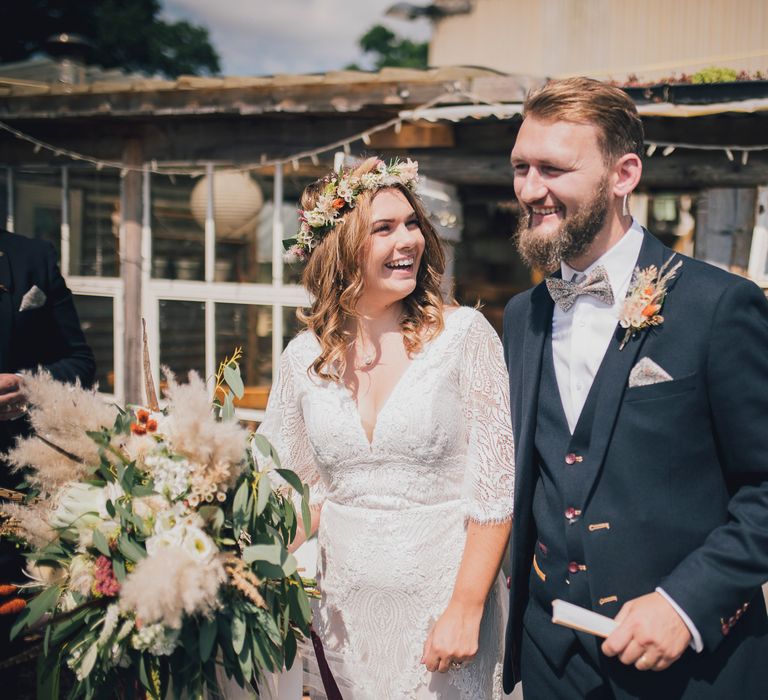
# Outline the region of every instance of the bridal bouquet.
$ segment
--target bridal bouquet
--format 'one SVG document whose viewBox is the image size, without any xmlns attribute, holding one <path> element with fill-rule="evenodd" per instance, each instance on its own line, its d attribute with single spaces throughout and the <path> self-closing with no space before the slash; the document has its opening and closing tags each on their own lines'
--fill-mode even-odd
<svg viewBox="0 0 768 700">
<path fill-rule="evenodd" d="M 6 506 L 19 537 L 31 547 L 27 593 L 34 592 L 15 623 L 12 636 L 28 628 L 39 636 L 38 683 L 47 697 L 58 698 L 59 670 L 64 663 L 75 673 L 76 683 L 71 697 L 94 698 L 141 692 L 152 698 L 201 698 L 206 690 L 215 695 L 225 675 L 243 687 L 258 680 L 266 672 L 292 666 L 298 643 L 309 634 L 310 609 L 295 558 L 285 549 L 296 533 L 298 520 L 289 489 L 299 491 L 305 523 L 309 524 L 308 489 L 292 471 L 281 469 L 277 455 L 265 439 L 251 436 L 233 419 L 232 394 L 243 393 L 236 356 L 220 366 L 216 388 L 231 387 L 213 407 L 204 382 L 192 372 L 186 385 L 167 374 L 167 406 L 161 410 L 153 397 L 148 407 L 110 407 L 94 392 L 56 382 L 44 373 L 25 377 L 34 435 L 20 442 L 8 457 L 14 465 L 25 468 L 32 493 L 24 503 Z"/>
</svg>

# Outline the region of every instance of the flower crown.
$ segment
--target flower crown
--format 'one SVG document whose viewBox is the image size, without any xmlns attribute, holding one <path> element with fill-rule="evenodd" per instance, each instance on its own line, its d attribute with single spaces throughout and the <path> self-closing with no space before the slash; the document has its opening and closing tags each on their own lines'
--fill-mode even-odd
<svg viewBox="0 0 768 700">
<path fill-rule="evenodd" d="M 383 160 L 378 162 L 376 169 L 359 176 L 351 176 L 351 170 L 342 170 L 333 173 L 322 180 L 322 191 L 314 208 L 309 210 L 299 209 L 299 230 L 295 237 L 282 241 L 286 251 L 284 258 L 287 262 L 306 262 L 313 250 L 336 225 L 343 221 L 344 214 L 354 208 L 357 197 L 364 191 L 399 185 L 414 190 L 418 179 L 418 163 L 408 158 L 404 163 L 395 158 L 388 166 Z"/>
</svg>

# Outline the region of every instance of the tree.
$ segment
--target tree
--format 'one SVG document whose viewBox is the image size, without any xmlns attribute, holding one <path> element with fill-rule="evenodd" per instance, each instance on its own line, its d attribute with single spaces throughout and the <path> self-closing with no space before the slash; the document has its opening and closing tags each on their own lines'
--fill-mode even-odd
<svg viewBox="0 0 768 700">
<path fill-rule="evenodd" d="M 386 67 L 397 67 L 426 68 L 428 57 L 428 42 L 415 42 L 409 39 L 399 37 L 385 26 L 378 24 L 373 27 L 359 39 L 359 45 L 365 54 L 374 54 L 374 66 L 376 70 Z M 349 65 L 348 69 L 359 69 L 358 65 Z"/>
<path fill-rule="evenodd" d="M 88 62 L 107 68 L 117 67 L 130 71 L 137 71 L 174 77 L 180 74 L 214 74 L 220 71 L 219 56 L 211 44 L 207 29 L 183 21 L 170 23 L 158 18 L 161 9 L 160 0 L 3 0 L 3 8 L 6 21 L 0 23 L 0 62 L 20 61 L 45 51 L 48 38 L 63 32 L 80 35 L 88 41 L 91 47 L 86 58 Z"/>
</svg>

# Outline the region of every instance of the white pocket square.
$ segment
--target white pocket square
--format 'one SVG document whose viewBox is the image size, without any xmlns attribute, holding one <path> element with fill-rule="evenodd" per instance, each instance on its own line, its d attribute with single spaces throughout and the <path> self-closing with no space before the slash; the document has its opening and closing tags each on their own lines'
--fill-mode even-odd
<svg viewBox="0 0 768 700">
<path fill-rule="evenodd" d="M 673 377 L 660 366 L 648 357 L 643 357 L 631 370 L 628 383 L 629 388 L 644 386 L 663 382 L 672 381 Z"/>
<path fill-rule="evenodd" d="M 36 309 L 42 307 L 45 303 L 47 298 L 44 292 L 40 288 L 35 285 L 33 285 L 23 296 L 19 309 L 20 312 Z"/>
</svg>

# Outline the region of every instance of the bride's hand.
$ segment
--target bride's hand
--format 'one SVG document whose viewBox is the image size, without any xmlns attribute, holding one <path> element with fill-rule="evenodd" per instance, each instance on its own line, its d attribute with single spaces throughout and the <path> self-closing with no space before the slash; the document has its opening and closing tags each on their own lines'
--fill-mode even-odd
<svg viewBox="0 0 768 700">
<path fill-rule="evenodd" d="M 432 628 L 425 643 L 421 661 L 430 672 L 438 671 L 445 672 L 456 665 L 469 661 L 477 654 L 480 624 L 483 612 L 483 605 L 472 606 L 451 602 Z"/>
</svg>

